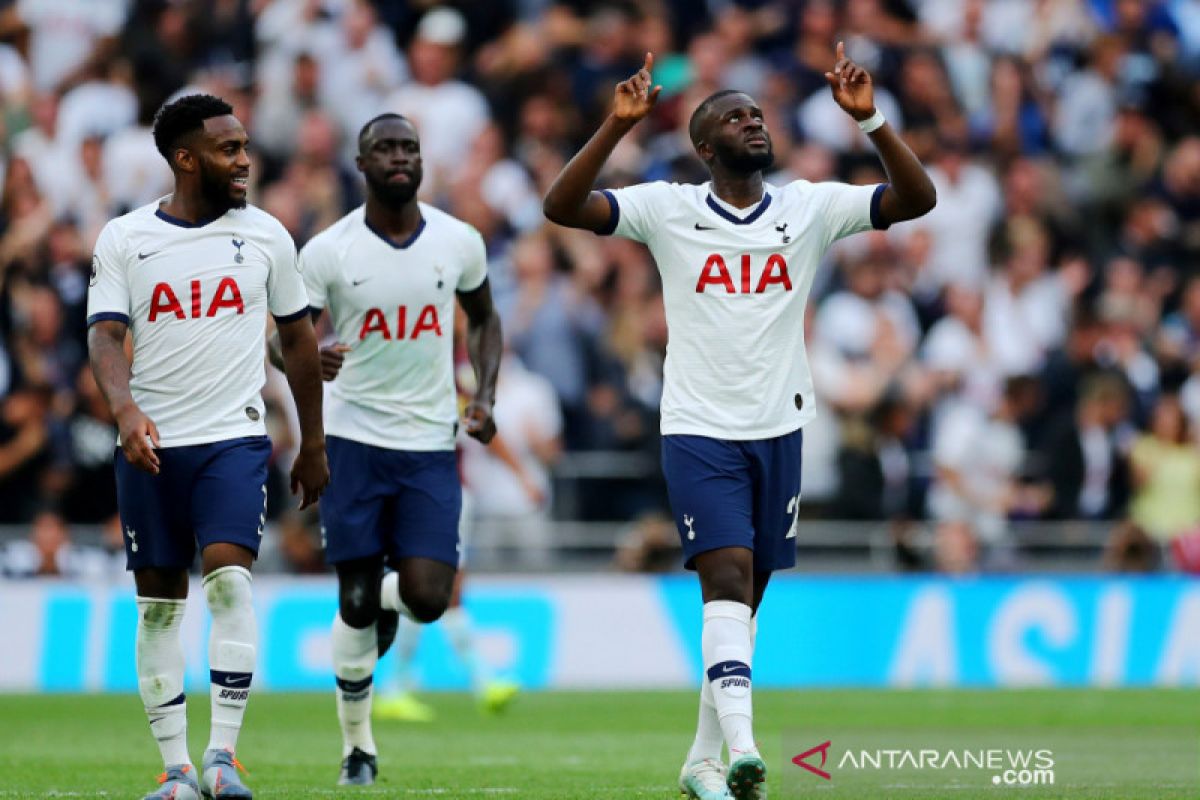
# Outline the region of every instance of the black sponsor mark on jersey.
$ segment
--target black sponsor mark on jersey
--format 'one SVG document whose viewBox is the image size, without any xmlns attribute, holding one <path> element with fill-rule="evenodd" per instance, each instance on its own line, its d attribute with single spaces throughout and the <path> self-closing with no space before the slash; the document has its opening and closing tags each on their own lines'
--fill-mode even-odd
<svg viewBox="0 0 1200 800">
<path fill-rule="evenodd" d="M 715 226 L 709 226 L 703 225 L 697 222 L 694 227 L 696 231 L 715 230 Z"/>
<path fill-rule="evenodd" d="M 92 259 L 89 280 L 89 286 L 95 286 L 98 281 L 98 275 L 100 267 L 100 261 L 98 257 L 94 255 Z"/>
<path fill-rule="evenodd" d="M 785 223 L 775 225 L 775 230 L 782 235 L 782 243 L 786 244 L 791 241 L 791 237 L 786 232 L 789 223 L 783 222 Z"/>
<path fill-rule="evenodd" d="M 796 393 L 794 397 L 794 401 L 795 405 L 798 410 L 802 409 L 803 405 L 803 398 L 800 393 Z"/>
<path fill-rule="evenodd" d="M 147 253 L 142 253 L 140 250 L 137 255 L 140 262 L 155 255 L 161 251 L 154 251 Z"/>
<path fill-rule="evenodd" d="M 357 279 L 354 279 L 351 281 L 352 285 L 356 287 L 370 279 L 371 275 L 366 277 Z"/>
<path fill-rule="evenodd" d="M 246 416 L 252 421 L 258 421 L 260 418 L 260 413 L 256 408 L 252 407 L 246 407 L 245 412 Z"/>
</svg>

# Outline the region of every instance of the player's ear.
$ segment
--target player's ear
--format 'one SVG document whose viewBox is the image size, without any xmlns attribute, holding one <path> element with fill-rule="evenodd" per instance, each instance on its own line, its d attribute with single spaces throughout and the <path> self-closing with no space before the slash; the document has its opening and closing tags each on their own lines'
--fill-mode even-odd
<svg viewBox="0 0 1200 800">
<path fill-rule="evenodd" d="M 176 147 L 173 152 L 173 166 L 180 171 L 187 173 L 194 172 L 196 168 L 196 164 L 195 159 L 191 151 L 185 147 Z"/>
</svg>

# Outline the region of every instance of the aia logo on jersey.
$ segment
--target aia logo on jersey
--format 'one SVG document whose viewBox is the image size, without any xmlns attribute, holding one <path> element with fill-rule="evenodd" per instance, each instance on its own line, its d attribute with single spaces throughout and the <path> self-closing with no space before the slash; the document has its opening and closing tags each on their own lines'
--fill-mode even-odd
<svg viewBox="0 0 1200 800">
<path fill-rule="evenodd" d="M 752 281 L 752 271 L 751 256 L 743 253 L 740 258 L 739 281 L 735 284 L 735 279 L 722 256 L 718 254 L 711 254 L 707 259 L 696 286 L 696 293 L 705 293 L 711 286 L 728 294 L 764 293 L 772 284 L 782 286 L 784 291 L 792 291 L 793 288 L 785 259 L 782 255 L 774 254 L 769 256 L 758 275 L 756 281 Z"/>
<path fill-rule="evenodd" d="M 423 306 L 410 331 L 407 327 L 408 307 L 402 305 L 398 307 L 394 328 L 390 327 L 388 320 L 381 309 L 375 308 L 367 310 L 358 338 L 363 341 L 369 334 L 378 333 L 383 339 L 390 340 L 417 339 L 422 333 L 429 333 L 440 338 L 442 334 L 437 308 L 432 305 Z"/>
<path fill-rule="evenodd" d="M 148 322 L 154 322 L 161 316 L 169 315 L 178 320 L 197 319 L 204 317 L 215 317 L 220 309 L 231 309 L 237 315 L 245 313 L 244 301 L 238 284 L 233 277 L 222 277 L 210 295 L 205 293 L 201 280 L 190 280 L 190 297 L 190 316 L 185 310 L 177 295 L 170 285 L 164 282 L 157 283 L 153 289 L 148 318 Z"/>
</svg>

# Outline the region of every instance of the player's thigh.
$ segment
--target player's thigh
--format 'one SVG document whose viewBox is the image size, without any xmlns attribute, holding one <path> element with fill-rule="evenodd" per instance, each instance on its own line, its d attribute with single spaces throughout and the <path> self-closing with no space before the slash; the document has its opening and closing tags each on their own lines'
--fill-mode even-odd
<svg viewBox="0 0 1200 800">
<path fill-rule="evenodd" d="M 228 440 L 207 445 L 197 454 L 203 463 L 197 470 L 192 490 L 192 520 L 200 550 L 216 544 L 230 544 L 239 546 L 257 555 L 266 520 L 267 478 L 272 446 L 267 436 L 254 436 Z"/>
<path fill-rule="evenodd" d="M 754 532 L 752 524 L 753 490 L 749 464 L 737 443 L 708 437 L 685 435 L 669 435 L 662 438 L 662 464 L 675 524 L 679 533 L 687 569 L 694 569 L 694 559 L 698 554 L 727 547 L 754 548 Z"/>
<path fill-rule="evenodd" d="M 459 526 L 462 508 L 462 489 L 458 474 L 456 454 L 452 451 L 408 452 L 401 454 L 397 468 L 403 477 L 396 501 L 388 558 L 394 561 L 409 558 L 431 559 L 457 568 L 460 556 Z"/>
<path fill-rule="evenodd" d="M 801 491 L 802 429 L 789 434 L 747 444 L 754 466 L 754 515 L 753 522 L 755 531 L 754 568 L 757 573 L 790 568 L 796 564 L 796 536 L 798 521 L 798 507 Z"/>
<path fill-rule="evenodd" d="M 128 462 L 122 449 L 117 447 L 114 458 L 119 514 L 122 530 L 128 570 L 135 571 L 151 569 L 186 570 L 195 558 L 195 539 L 188 515 L 190 504 L 189 490 L 193 476 L 186 459 L 179 458 L 178 448 L 159 449 L 160 473 L 153 476 Z"/>
<path fill-rule="evenodd" d="M 395 482 L 388 478 L 388 450 L 350 440 L 331 436 L 325 440 L 331 480 L 319 502 L 322 537 L 327 562 L 334 564 L 387 554 L 387 543 L 390 536 L 390 525 L 385 525 L 385 511 L 395 492 Z"/>
</svg>

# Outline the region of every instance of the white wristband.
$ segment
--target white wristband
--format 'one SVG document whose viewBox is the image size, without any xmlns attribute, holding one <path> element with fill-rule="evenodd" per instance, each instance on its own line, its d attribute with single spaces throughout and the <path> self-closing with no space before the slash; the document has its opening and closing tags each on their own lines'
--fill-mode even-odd
<svg viewBox="0 0 1200 800">
<path fill-rule="evenodd" d="M 886 121 L 881 111 L 876 109 L 875 113 L 870 118 L 856 122 L 859 128 L 865 134 L 873 133 L 884 125 Z"/>
</svg>

